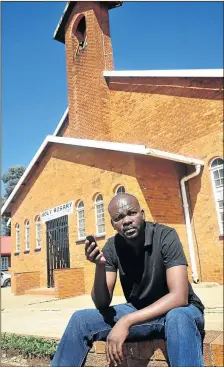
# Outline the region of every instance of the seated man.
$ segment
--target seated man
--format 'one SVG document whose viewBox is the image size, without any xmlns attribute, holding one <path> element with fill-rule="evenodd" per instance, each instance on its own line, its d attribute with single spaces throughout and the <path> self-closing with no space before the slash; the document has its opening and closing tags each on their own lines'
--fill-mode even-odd
<svg viewBox="0 0 224 367">
<path fill-rule="evenodd" d="M 70 320 L 58 347 L 52 362 L 51 367 L 82 367 L 87 354 L 94 340 L 106 340 L 106 353 L 108 365 L 117 366 L 123 359 L 122 346 L 125 341 L 149 339 L 156 336 L 161 336 L 166 339 L 168 356 L 171 367 L 204 367 L 202 352 L 202 337 L 204 326 L 203 305 L 194 292 L 188 280 L 187 271 L 187 263 L 180 240 L 175 230 L 166 226 L 150 222 L 146 222 L 144 212 L 140 207 L 137 198 L 126 193 L 116 195 L 110 202 L 108 209 L 113 227 L 118 233 L 108 240 L 101 252 L 95 242 L 86 241 L 86 256 L 88 260 L 96 264 L 94 285 L 92 291 L 92 296 L 96 309 L 81 310 L 74 313 Z M 117 275 L 119 269 L 120 280 L 127 303 L 109 307 L 112 298 Z"/>
</svg>

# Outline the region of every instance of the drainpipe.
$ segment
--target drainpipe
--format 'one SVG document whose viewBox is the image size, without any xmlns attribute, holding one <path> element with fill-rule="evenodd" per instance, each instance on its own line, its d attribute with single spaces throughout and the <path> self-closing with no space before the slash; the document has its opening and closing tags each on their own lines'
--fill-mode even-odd
<svg viewBox="0 0 224 367">
<path fill-rule="evenodd" d="M 190 258 L 192 270 L 192 276 L 194 283 L 198 283 L 199 281 L 197 270 L 195 255 L 193 239 L 192 230 L 189 211 L 189 207 L 186 192 L 185 182 L 196 176 L 200 173 L 201 169 L 201 165 L 196 163 L 195 168 L 195 172 L 189 175 L 182 178 L 180 182 L 183 204 L 185 218 L 187 233 L 189 250 L 190 254 Z"/>
</svg>

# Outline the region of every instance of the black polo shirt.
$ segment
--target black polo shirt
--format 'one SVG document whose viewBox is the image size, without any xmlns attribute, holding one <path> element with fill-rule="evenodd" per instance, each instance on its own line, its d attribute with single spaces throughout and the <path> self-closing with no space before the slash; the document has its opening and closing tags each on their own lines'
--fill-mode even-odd
<svg viewBox="0 0 224 367">
<path fill-rule="evenodd" d="M 134 305 L 138 310 L 148 306 L 169 293 L 166 278 L 166 270 L 174 266 L 183 265 L 188 266 L 181 242 L 175 230 L 164 225 L 149 222 L 145 222 L 145 242 L 142 246 L 138 256 L 133 250 L 125 241 L 123 237 L 118 234 L 109 239 L 102 250 L 106 259 L 106 271 L 115 272 L 119 269 L 120 280 L 126 300 Z M 188 303 L 193 304 L 203 312 L 204 307 L 200 300 L 194 292 L 189 282 L 189 290 Z"/>
</svg>

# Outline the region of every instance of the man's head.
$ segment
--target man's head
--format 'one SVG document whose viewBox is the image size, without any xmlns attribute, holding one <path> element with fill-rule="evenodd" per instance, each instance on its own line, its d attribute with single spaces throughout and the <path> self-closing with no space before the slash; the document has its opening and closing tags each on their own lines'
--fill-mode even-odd
<svg viewBox="0 0 224 367">
<path fill-rule="evenodd" d="M 118 194 L 110 201 L 108 208 L 109 213 L 111 217 L 111 223 L 114 229 L 123 237 L 129 242 L 135 242 L 143 232 L 145 216 L 143 208 L 142 210 L 136 197 L 130 194 L 126 193 Z"/>
</svg>

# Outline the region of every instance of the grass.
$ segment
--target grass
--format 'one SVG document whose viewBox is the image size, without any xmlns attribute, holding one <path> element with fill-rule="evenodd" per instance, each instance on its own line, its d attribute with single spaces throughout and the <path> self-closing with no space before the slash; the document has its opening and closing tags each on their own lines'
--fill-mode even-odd
<svg viewBox="0 0 224 367">
<path fill-rule="evenodd" d="M 1 338 L 0 344 L 2 350 L 6 350 L 11 349 L 17 350 L 25 357 L 29 356 L 38 357 L 50 357 L 50 355 L 56 351 L 57 346 L 58 342 L 54 340 L 49 340 L 38 337 L 28 336 L 23 336 L 12 334 L 6 333 L 2 333 Z"/>
</svg>

